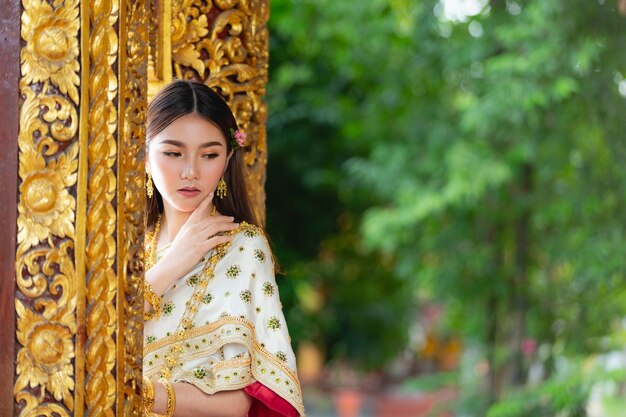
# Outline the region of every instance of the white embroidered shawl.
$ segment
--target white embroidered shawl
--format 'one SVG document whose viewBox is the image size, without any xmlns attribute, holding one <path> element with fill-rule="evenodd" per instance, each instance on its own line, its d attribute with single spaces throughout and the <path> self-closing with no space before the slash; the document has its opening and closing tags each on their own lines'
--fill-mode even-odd
<svg viewBox="0 0 626 417">
<path fill-rule="evenodd" d="M 144 323 L 144 375 L 153 380 L 164 374 L 172 382 L 188 382 L 209 394 L 225 390 L 241 389 L 257 380 L 289 402 L 301 415 L 305 416 L 301 390 L 297 376 L 295 360 L 275 281 L 273 259 L 267 242 L 261 229 L 244 223 L 238 229 L 224 256 L 215 264 L 212 275 L 204 266 L 212 251 L 188 274 L 174 282 L 165 292 L 161 306 L 162 316 Z M 167 247 L 158 252 L 157 260 L 164 255 Z M 197 314 L 192 307 L 195 303 Z"/>
</svg>

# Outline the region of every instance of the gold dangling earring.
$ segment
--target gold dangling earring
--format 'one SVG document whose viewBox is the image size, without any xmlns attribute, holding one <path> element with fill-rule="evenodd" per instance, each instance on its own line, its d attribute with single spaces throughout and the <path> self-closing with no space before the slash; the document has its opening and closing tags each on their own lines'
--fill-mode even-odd
<svg viewBox="0 0 626 417">
<path fill-rule="evenodd" d="M 222 177 L 218 183 L 216 193 L 220 199 L 224 199 L 227 195 L 227 186 L 224 180 L 224 179 L 223 175 Z"/>
<path fill-rule="evenodd" d="M 152 181 L 151 174 L 149 173 L 147 173 L 146 190 L 146 191 L 148 198 L 152 198 L 154 194 L 154 190 Z"/>
</svg>

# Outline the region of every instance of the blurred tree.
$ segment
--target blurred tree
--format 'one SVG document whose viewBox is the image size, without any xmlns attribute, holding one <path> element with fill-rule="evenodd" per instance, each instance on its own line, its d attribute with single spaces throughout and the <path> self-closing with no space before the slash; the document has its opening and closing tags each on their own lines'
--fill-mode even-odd
<svg viewBox="0 0 626 417">
<path fill-rule="evenodd" d="M 499 397 L 498 387 L 521 384 L 527 379 L 522 346 L 527 337 L 548 345 L 551 354 L 591 352 L 605 347 L 598 343 L 624 316 L 625 233 L 624 194 L 619 192 L 625 185 L 623 133 L 625 101 L 623 84 L 626 56 L 619 51 L 626 39 L 625 22 L 611 5 L 584 1 L 536 2 L 494 2 L 465 22 L 448 22 L 439 3 L 418 14 L 429 20 L 415 25 L 415 48 L 425 69 L 417 68 L 405 54 L 405 66 L 428 78 L 396 89 L 419 88 L 411 104 L 397 107 L 396 118 L 407 112 L 420 113 L 413 124 L 393 124 L 403 130 L 395 144 L 376 142 L 367 158 L 354 158 L 349 170 L 387 202 L 368 210 L 362 225 L 368 243 L 398 257 L 399 271 L 415 277 L 437 298 L 448 302 L 451 324 L 473 337 L 481 334 L 489 352 L 491 401 Z M 419 112 L 421 100 L 432 112 Z M 428 86 L 437 85 L 427 98 Z M 377 106 L 385 105 L 382 96 Z"/>
<path fill-rule="evenodd" d="M 361 140 L 359 131 L 363 127 L 355 116 L 362 101 L 366 102 L 360 79 L 370 63 L 353 64 L 351 47 L 365 34 L 355 31 L 353 26 L 340 27 L 334 23 L 341 15 L 355 13 L 353 24 L 377 11 L 388 14 L 384 1 L 377 5 L 362 3 L 351 4 L 279 1 L 272 1 L 270 58 L 271 72 L 268 89 L 269 116 L 268 121 L 269 155 L 267 191 L 268 230 L 273 240 L 282 268 L 290 278 L 281 283 L 281 292 L 294 343 L 313 341 L 325 351 L 329 362 L 345 362 L 364 370 L 379 368 L 396 357 L 405 347 L 408 340 L 409 324 L 415 309 L 412 282 L 396 273 L 393 256 L 383 256 L 380 251 L 364 247 L 358 230 L 363 211 L 377 200 L 355 188 L 342 166 L 352 156 L 369 154 L 370 144 Z M 382 18 L 380 28 L 375 24 L 367 31 L 379 45 L 378 57 L 384 50 L 384 39 L 394 31 L 392 23 Z M 380 37 L 375 33 L 380 29 L 386 31 Z"/>
<path fill-rule="evenodd" d="M 626 311 L 626 240 L 624 127 L 626 110 L 626 20 L 616 10 L 617 2 L 578 0 L 542 2 L 520 1 L 475 1 L 480 7 L 472 15 L 448 16 L 442 1 L 380 0 L 356 2 L 273 0 L 270 24 L 272 69 L 268 88 L 270 155 L 268 187 L 268 225 L 287 271 L 297 271 L 287 288 L 326 286 L 324 291 L 341 292 L 343 280 L 315 280 L 311 271 L 325 269 L 318 242 L 346 238 L 345 244 L 331 247 L 353 248 L 363 262 L 385 258 L 393 262 L 390 272 L 404 293 L 413 295 L 404 285 L 416 284 L 420 297 L 438 300 L 447 306 L 449 327 L 484 345 L 490 365 L 488 402 L 498 401 L 502 388 L 523 384 L 527 377 L 524 341 L 532 340 L 546 352 L 546 378 L 552 374 L 555 356 L 594 353 L 611 347 L 604 338 L 620 323 Z M 290 305 L 292 320 L 305 317 L 301 303 Z M 332 250 L 337 264 L 350 257 L 346 251 Z M 361 275 L 357 278 L 361 287 L 373 284 Z M 350 241 L 361 233 L 365 247 Z M 337 218 L 351 218 L 344 228 Z"/>
</svg>

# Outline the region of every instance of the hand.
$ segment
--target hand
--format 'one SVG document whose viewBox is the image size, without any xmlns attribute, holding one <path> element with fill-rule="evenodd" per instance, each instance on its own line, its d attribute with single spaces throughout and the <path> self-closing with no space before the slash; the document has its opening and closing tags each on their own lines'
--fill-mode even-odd
<svg viewBox="0 0 626 417">
<path fill-rule="evenodd" d="M 159 285 L 153 284 L 157 293 L 163 293 L 156 288 L 159 287 L 164 291 L 172 282 L 190 272 L 205 254 L 218 245 L 231 241 L 233 237 L 229 234 L 222 235 L 222 233 L 236 229 L 238 226 L 233 217 L 219 215 L 211 217 L 208 208 L 213 197 L 213 192 L 201 202 L 178 232 L 166 254 L 155 266 L 166 273 L 160 274 Z"/>
</svg>

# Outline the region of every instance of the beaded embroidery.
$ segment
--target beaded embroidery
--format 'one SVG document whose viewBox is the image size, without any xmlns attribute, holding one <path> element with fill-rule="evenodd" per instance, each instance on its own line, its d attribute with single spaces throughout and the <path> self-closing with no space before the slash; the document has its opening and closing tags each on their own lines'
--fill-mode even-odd
<svg viewBox="0 0 626 417">
<path fill-rule="evenodd" d="M 251 295 L 252 297 L 251 291 L 247 290 L 243 290 L 242 292 L 241 290 L 240 296 L 241 300 L 245 302 L 246 303 L 250 303 L 251 301 Z"/>
<path fill-rule="evenodd" d="M 267 327 L 272 330 L 277 330 L 281 328 L 281 324 L 278 318 L 274 316 L 273 316 L 268 320 Z"/>
<path fill-rule="evenodd" d="M 228 278 L 233 279 L 237 277 L 241 272 L 241 267 L 238 265 L 233 265 L 227 268 L 226 274 Z"/>
<path fill-rule="evenodd" d="M 267 296 L 273 296 L 275 292 L 275 289 L 273 285 L 269 282 L 265 282 L 263 285 L 262 290 L 263 288 L 263 293 Z"/>
<path fill-rule="evenodd" d="M 193 294 L 191 298 L 191 302 L 187 304 L 180 323 L 176 332 L 176 339 L 177 343 L 173 343 L 170 347 L 169 351 L 165 358 L 165 365 L 160 372 L 160 376 L 166 378 L 170 378 L 180 356 L 184 349 L 178 342 L 186 339 L 187 331 L 193 328 L 192 323 L 199 309 L 199 304 L 205 300 L 205 291 L 208 286 L 209 280 L 214 277 L 214 270 L 217 262 L 225 256 L 231 244 L 232 243 L 228 242 L 215 247 L 207 259 L 199 280 L 195 286 Z M 255 228 L 243 221 L 238 228 L 227 233 L 233 235 L 242 230 L 245 232 Z M 231 267 L 235 267 L 237 276 L 240 272 L 240 267 L 236 265 Z"/>
<path fill-rule="evenodd" d="M 257 249 L 254 251 L 254 255 L 256 259 L 262 263 L 265 262 L 266 258 L 266 253 L 259 249 Z"/>
</svg>

